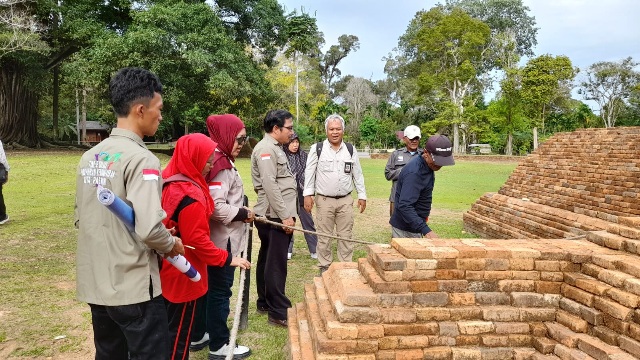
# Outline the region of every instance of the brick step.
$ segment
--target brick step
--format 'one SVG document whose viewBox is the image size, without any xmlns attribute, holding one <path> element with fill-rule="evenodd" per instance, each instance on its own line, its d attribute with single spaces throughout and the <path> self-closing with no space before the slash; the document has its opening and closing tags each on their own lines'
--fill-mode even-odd
<svg viewBox="0 0 640 360">
<path fill-rule="evenodd" d="M 610 224 L 607 229 L 608 232 L 625 237 L 631 239 L 636 240 L 640 240 L 640 228 L 632 227 L 619 224 Z"/>
<path fill-rule="evenodd" d="M 407 269 L 407 259 L 389 244 L 378 244 L 374 245 L 369 245 L 367 258 L 368 260 L 374 268 L 384 271 L 402 271 Z"/>
<path fill-rule="evenodd" d="M 486 238 L 492 238 L 497 239 L 504 238 L 508 238 L 512 239 L 517 238 L 525 239 L 534 237 L 532 234 L 525 232 L 510 225 L 502 223 L 491 218 L 483 216 L 476 212 L 472 206 L 472 209 L 464 213 L 463 216 L 464 229 L 469 232 Z"/>
<path fill-rule="evenodd" d="M 379 296 L 373 290 L 359 270 L 357 263 L 333 263 L 329 268 L 322 276 L 325 288 L 331 302 L 334 303 L 339 302 L 346 306 L 377 306 L 379 303 Z"/>
<path fill-rule="evenodd" d="M 436 360 L 461 360 L 465 359 L 492 360 L 526 360 L 536 353 L 535 349 L 528 347 L 515 348 L 501 347 L 467 346 L 458 346 L 454 347 L 437 345 L 423 348 L 424 349 L 385 349 L 379 350 L 376 354 L 376 360 L 394 360 L 398 359 L 407 360 L 421 360 L 425 359 Z"/>
<path fill-rule="evenodd" d="M 640 255 L 640 240 L 629 239 L 629 238 L 612 233 L 602 230 L 604 231 L 598 231 L 588 232 L 586 236 L 587 240 L 601 246 L 616 250 L 627 252 L 633 254 Z"/>
<path fill-rule="evenodd" d="M 288 360 L 303 360 L 300 347 L 300 329 L 297 316 L 297 307 L 303 307 L 303 303 L 298 303 L 300 304 L 295 304 L 287 310 L 288 330 L 287 348 L 288 352 Z"/>
<path fill-rule="evenodd" d="M 554 360 L 561 359 L 555 355 L 551 354 L 545 354 L 547 355 L 540 353 L 533 353 L 526 359 L 531 360 Z"/>
<path fill-rule="evenodd" d="M 401 294 L 410 292 L 410 285 L 409 281 L 401 281 L 387 282 L 380 276 L 376 270 L 366 258 L 360 258 L 357 263 L 359 271 L 365 279 L 367 284 L 372 288 L 375 293 L 384 293 Z"/>
<path fill-rule="evenodd" d="M 637 228 L 640 228 L 640 217 L 619 217 L 618 219 L 618 223 L 623 226 L 639 229 Z"/>
<path fill-rule="evenodd" d="M 288 309 L 288 340 L 289 360 L 314 360 L 315 356 L 313 350 L 312 343 L 307 321 L 305 307 L 301 302 Z"/>
<path fill-rule="evenodd" d="M 326 309 L 326 301 L 319 301 L 314 294 L 322 292 L 314 288 L 316 284 L 322 285 L 322 281 L 315 281 L 313 285 L 308 284 L 305 288 L 305 294 L 303 306 L 306 314 L 307 326 L 310 336 L 307 340 L 309 345 L 301 350 L 308 352 L 311 347 L 316 360 L 328 359 L 335 359 L 336 354 L 345 354 L 344 359 L 350 359 L 375 360 L 375 352 L 378 347 L 378 340 L 369 335 L 382 337 L 383 333 L 381 324 L 377 333 L 373 331 L 375 326 L 350 324 L 321 316 L 322 309 Z M 303 340 L 301 332 L 300 339 Z"/>
<path fill-rule="evenodd" d="M 564 283 L 573 286 L 590 293 L 596 296 L 600 296 L 617 302 L 627 307 L 634 308 L 640 305 L 640 295 L 628 290 L 637 290 L 631 285 L 640 283 L 636 277 L 625 272 L 606 269 L 593 264 L 584 264 L 581 273 L 566 272 L 564 275 Z"/>
<path fill-rule="evenodd" d="M 613 346 L 606 343 L 598 338 L 585 333 L 577 333 L 557 322 L 545 322 L 547 329 L 549 338 L 558 342 L 554 349 L 554 354 L 562 359 L 579 359 L 585 355 L 597 359 L 628 360 L 637 358 L 617 346 Z"/>
<path fill-rule="evenodd" d="M 481 215 L 487 218 L 491 218 L 502 224 L 507 224 L 520 230 L 526 232 L 534 237 L 547 238 L 563 238 L 575 236 L 579 229 L 570 228 L 558 222 L 554 222 L 536 215 L 530 214 L 525 211 L 512 208 L 505 204 L 485 202 L 482 198 L 471 207 L 473 212 Z"/>
<path fill-rule="evenodd" d="M 613 260 L 613 264 L 598 260 L 606 257 L 602 255 L 598 256 L 593 255 L 592 262 L 582 264 L 580 272 L 599 280 L 609 285 L 636 295 L 640 295 L 640 279 L 634 276 L 637 270 L 635 263 L 626 263 L 623 261 L 619 261 Z M 615 257 L 611 257 L 610 258 L 615 259 Z"/>
<path fill-rule="evenodd" d="M 484 196 L 480 199 L 488 200 L 497 205 L 503 205 L 512 209 L 525 212 L 539 218 L 562 225 L 566 228 L 558 228 L 564 231 L 571 232 L 573 228 L 587 231 L 604 230 L 611 223 L 582 215 L 573 213 L 573 212 L 544 205 L 529 201 L 524 201 L 518 198 L 514 198 L 499 194 L 494 194 L 490 196 Z"/>
<path fill-rule="evenodd" d="M 532 202 L 581 214 L 598 219 L 610 222 L 616 222 L 618 216 L 640 215 L 640 210 L 634 200 L 639 194 L 626 191 L 622 197 L 630 199 L 625 201 L 613 201 L 609 195 L 594 196 L 593 192 L 588 195 L 581 195 L 578 197 L 572 194 L 567 195 L 562 191 L 555 189 L 553 185 L 544 183 L 544 180 L 532 176 L 529 182 L 520 181 L 516 178 L 510 178 L 506 184 L 500 189 L 499 194 L 519 199 L 526 198 Z M 583 184 L 580 186 L 589 186 L 589 184 Z"/>
<path fill-rule="evenodd" d="M 494 206 L 490 206 L 480 200 L 472 207 L 471 212 L 483 217 L 484 219 L 488 219 L 495 224 L 503 226 L 507 225 L 529 238 L 558 238 L 569 237 L 564 232 L 535 220 L 544 220 L 542 219 L 536 219 L 532 220 L 532 216 L 514 211 L 496 204 L 491 204 Z"/>
</svg>

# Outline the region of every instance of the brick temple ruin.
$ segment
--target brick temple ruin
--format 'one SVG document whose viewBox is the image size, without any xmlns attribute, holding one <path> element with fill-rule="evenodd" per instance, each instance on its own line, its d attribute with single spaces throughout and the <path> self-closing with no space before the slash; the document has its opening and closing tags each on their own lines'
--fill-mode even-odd
<svg viewBox="0 0 640 360">
<path fill-rule="evenodd" d="M 304 301 L 289 310 L 289 358 L 296 360 L 373 360 L 402 359 L 502 360 L 583 359 L 613 360 L 640 359 L 640 146 L 640 128 L 591 129 L 555 135 L 522 161 L 499 192 L 483 195 L 464 216 L 465 229 L 485 239 L 393 239 L 390 244 L 368 246 L 368 256 L 355 263 L 334 263 L 324 274 L 305 286 Z"/>
</svg>

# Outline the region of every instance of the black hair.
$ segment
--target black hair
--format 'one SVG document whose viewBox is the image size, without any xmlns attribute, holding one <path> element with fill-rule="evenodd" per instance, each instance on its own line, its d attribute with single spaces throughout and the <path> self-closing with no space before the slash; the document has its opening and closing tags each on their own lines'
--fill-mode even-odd
<svg viewBox="0 0 640 360">
<path fill-rule="evenodd" d="M 117 116 L 122 117 L 126 117 L 130 112 L 132 105 L 137 102 L 147 103 L 154 97 L 155 93 L 162 93 L 163 87 L 158 77 L 151 72 L 145 69 L 133 67 L 127 67 L 119 70 L 112 78 L 109 84 L 109 90 L 110 102 Z"/>
<path fill-rule="evenodd" d="M 263 122 L 263 127 L 266 133 L 271 133 L 273 130 L 273 126 L 277 126 L 280 128 L 284 127 L 285 121 L 286 119 L 293 118 L 293 115 L 289 112 L 285 110 L 270 110 L 266 115 Z"/>
</svg>

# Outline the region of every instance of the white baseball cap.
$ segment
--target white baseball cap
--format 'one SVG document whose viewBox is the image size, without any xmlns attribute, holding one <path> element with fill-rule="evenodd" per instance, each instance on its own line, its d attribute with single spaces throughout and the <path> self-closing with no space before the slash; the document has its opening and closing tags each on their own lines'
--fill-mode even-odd
<svg viewBox="0 0 640 360">
<path fill-rule="evenodd" d="M 410 125 L 405 128 L 405 129 L 403 133 L 408 139 L 413 139 L 416 137 L 421 138 L 421 133 L 420 128 L 414 125 Z"/>
</svg>

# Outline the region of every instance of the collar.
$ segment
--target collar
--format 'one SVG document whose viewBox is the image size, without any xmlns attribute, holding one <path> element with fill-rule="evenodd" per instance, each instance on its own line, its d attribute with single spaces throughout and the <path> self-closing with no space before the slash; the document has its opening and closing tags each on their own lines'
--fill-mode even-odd
<svg viewBox="0 0 640 360">
<path fill-rule="evenodd" d="M 110 136 L 122 137 L 126 138 L 135 142 L 139 145 L 144 148 L 146 148 L 146 145 L 145 145 L 143 140 L 135 133 L 129 130 L 124 129 L 115 127 L 117 128 L 112 129 Z"/>
<path fill-rule="evenodd" d="M 345 144 L 344 140 L 342 140 L 340 145 L 338 149 L 333 151 L 339 152 L 344 146 L 345 148 Z M 327 146 L 332 149 L 332 145 L 329 141 L 328 139 L 329 138 L 325 139 L 323 143 L 326 143 Z"/>
<path fill-rule="evenodd" d="M 268 141 L 272 144 L 280 146 L 281 144 L 269 133 L 265 133 L 263 139 L 267 139 L 267 141 Z"/>
</svg>

